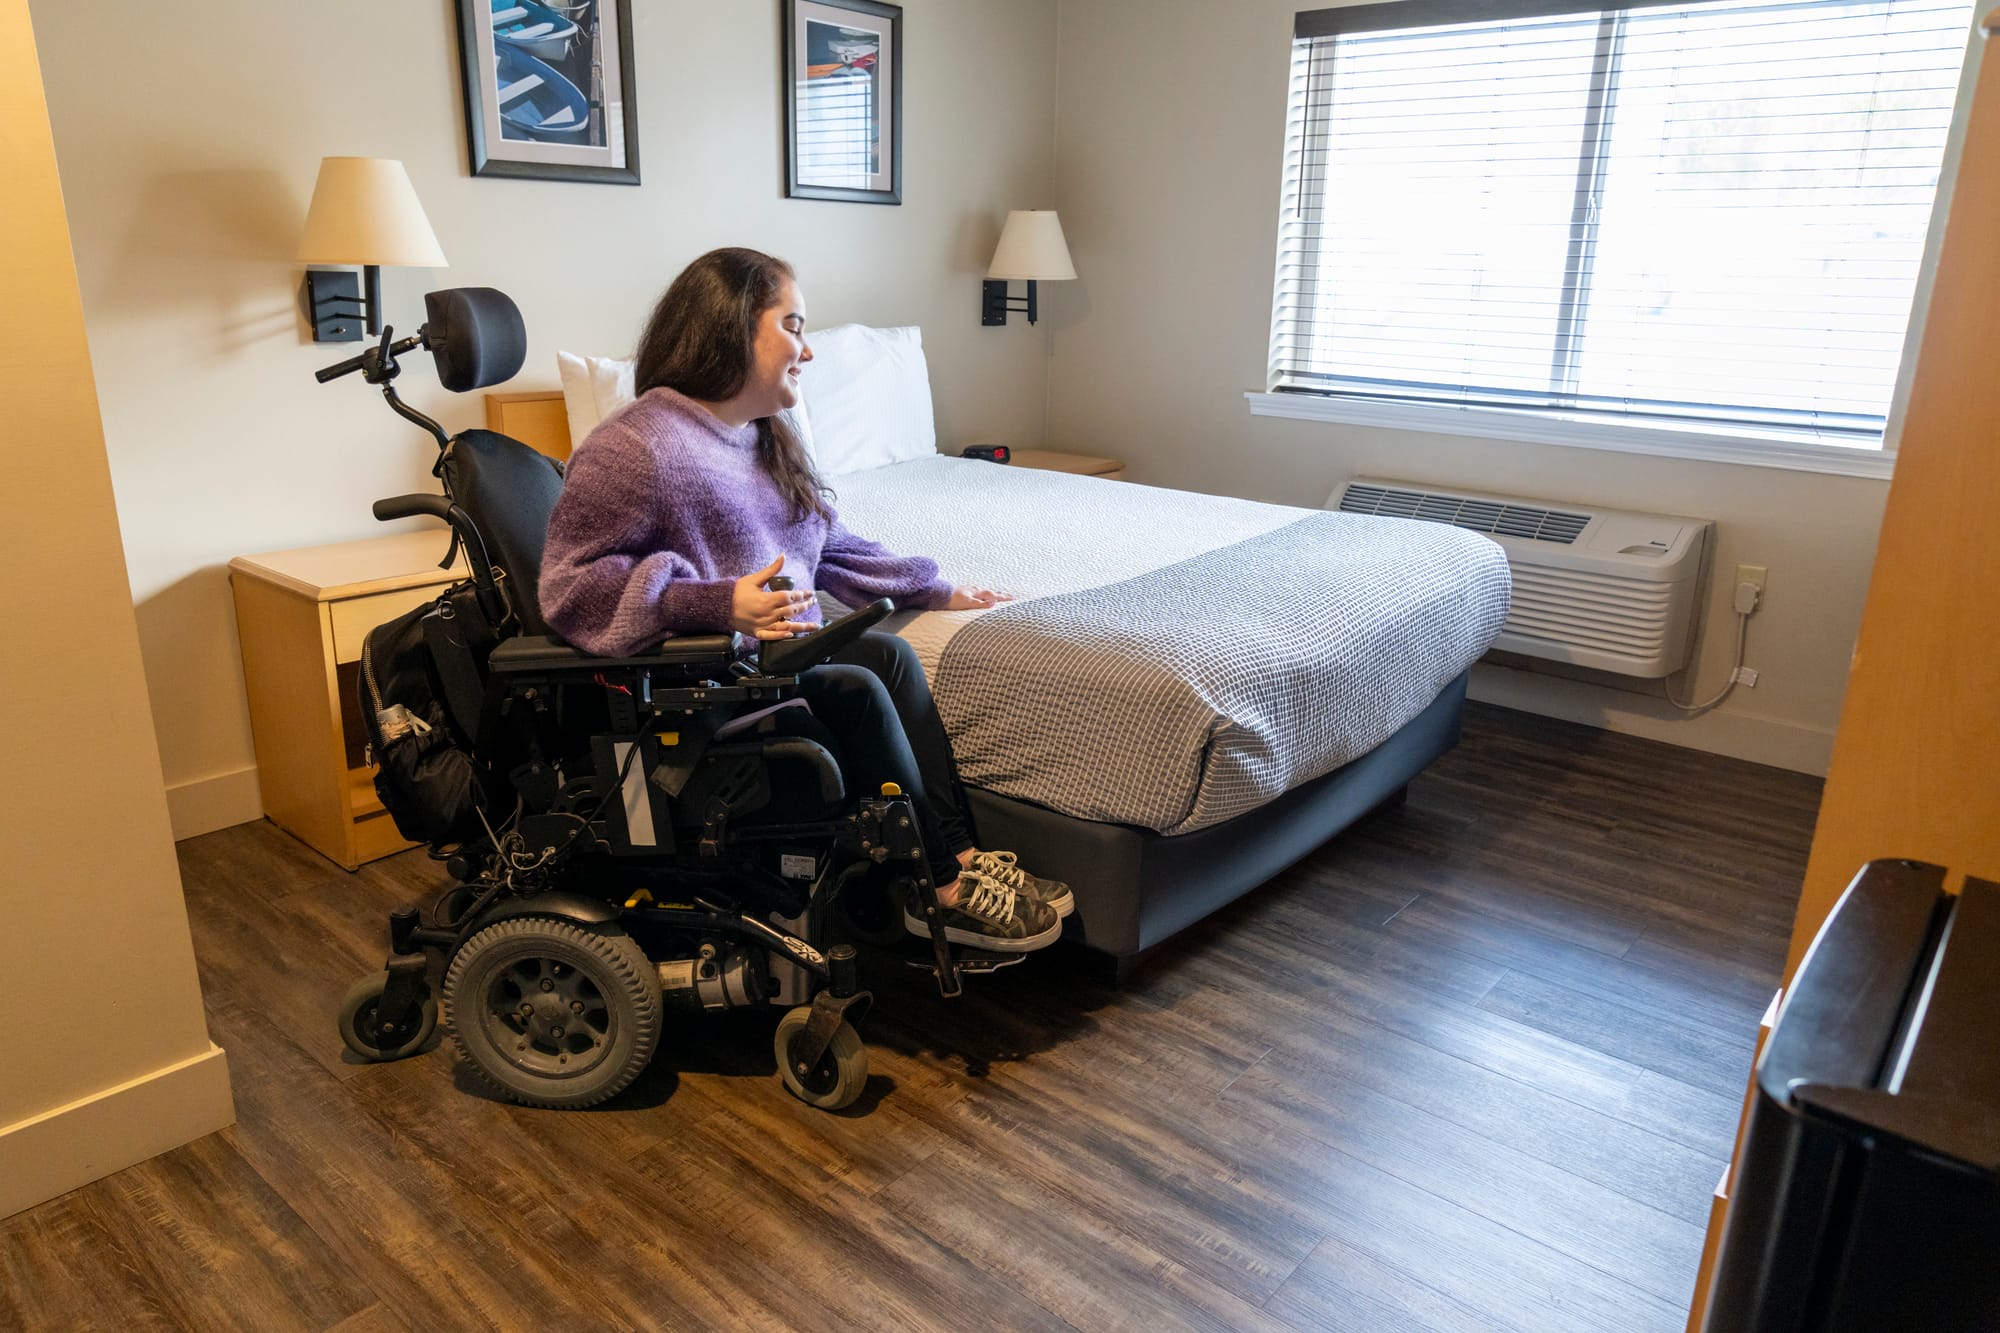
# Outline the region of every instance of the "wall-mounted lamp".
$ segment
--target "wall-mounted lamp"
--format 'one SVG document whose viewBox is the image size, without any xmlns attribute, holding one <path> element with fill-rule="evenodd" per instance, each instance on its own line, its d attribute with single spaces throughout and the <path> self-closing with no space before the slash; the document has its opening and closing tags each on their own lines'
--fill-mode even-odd
<svg viewBox="0 0 2000 1333">
<path fill-rule="evenodd" d="M 1055 210 L 1016 210 L 1009 213 L 982 289 L 982 326 L 1004 325 L 1009 311 L 1024 312 L 1030 325 L 1037 321 L 1037 280 L 1074 280 L 1077 276 Z M 1008 298 L 1008 280 L 1026 279 L 1025 303 L 1016 305 Z"/>
<path fill-rule="evenodd" d="M 366 296 L 358 294 L 353 272 L 310 270 L 305 277 L 315 341 L 355 341 L 361 339 L 363 323 L 369 336 L 381 332 L 379 265 L 443 268 L 447 262 L 401 161 L 351 157 L 329 157 L 322 159 L 298 254 L 301 263 L 362 265 Z"/>
</svg>

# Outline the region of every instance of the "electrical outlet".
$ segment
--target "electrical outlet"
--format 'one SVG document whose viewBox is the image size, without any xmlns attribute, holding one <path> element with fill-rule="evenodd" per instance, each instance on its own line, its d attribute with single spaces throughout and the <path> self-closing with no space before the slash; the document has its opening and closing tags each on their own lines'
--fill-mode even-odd
<svg viewBox="0 0 2000 1333">
<path fill-rule="evenodd" d="M 1765 588 L 1768 577 L 1768 567 L 1740 564 L 1736 568 L 1733 584 L 1738 585 L 1746 582 L 1755 585 L 1761 595 Z"/>
</svg>

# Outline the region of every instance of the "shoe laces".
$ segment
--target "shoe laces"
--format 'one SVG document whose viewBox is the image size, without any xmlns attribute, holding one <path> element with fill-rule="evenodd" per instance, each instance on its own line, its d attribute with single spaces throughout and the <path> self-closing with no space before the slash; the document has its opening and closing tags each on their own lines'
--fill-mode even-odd
<svg viewBox="0 0 2000 1333">
<path fill-rule="evenodd" d="M 974 869 L 1018 891 L 1028 888 L 1029 878 L 1026 872 L 1019 867 L 1014 853 L 1003 851 L 989 851 L 975 854 L 972 865 Z"/>
<path fill-rule="evenodd" d="M 960 876 L 961 893 L 954 907 L 980 920 L 996 923 L 1011 921 L 1015 915 L 1017 895 L 1015 889 L 993 876 L 975 870 L 962 872 Z"/>
</svg>

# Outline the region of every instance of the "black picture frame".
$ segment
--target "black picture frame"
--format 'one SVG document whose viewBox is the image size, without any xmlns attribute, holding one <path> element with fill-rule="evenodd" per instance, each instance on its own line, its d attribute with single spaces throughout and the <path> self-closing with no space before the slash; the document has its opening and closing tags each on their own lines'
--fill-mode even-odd
<svg viewBox="0 0 2000 1333">
<path fill-rule="evenodd" d="M 518 0 L 507 8 L 522 15 L 498 24 L 508 11 L 496 10 L 489 0 L 458 0 L 457 12 L 469 164 L 471 175 L 636 185 L 641 184 L 630 0 Z"/>
<path fill-rule="evenodd" d="M 902 203 L 903 125 L 903 7 L 874 0 L 782 0 L 785 154 L 785 191 L 788 198 L 896 205 Z"/>
</svg>

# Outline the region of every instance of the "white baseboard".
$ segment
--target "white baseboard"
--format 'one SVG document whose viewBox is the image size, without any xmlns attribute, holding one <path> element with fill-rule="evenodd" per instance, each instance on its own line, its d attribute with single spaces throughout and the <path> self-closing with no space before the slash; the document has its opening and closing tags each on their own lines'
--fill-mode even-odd
<svg viewBox="0 0 2000 1333">
<path fill-rule="evenodd" d="M 235 1123 L 225 1052 L 211 1044 L 206 1052 L 0 1129 L 0 1218 L 4 1218 Z"/>
<path fill-rule="evenodd" d="M 193 780 L 168 787 L 166 793 L 173 840 L 177 841 L 263 818 L 263 812 L 257 768 L 253 765 L 239 770 Z"/>
<path fill-rule="evenodd" d="M 1720 709 L 1691 719 L 1677 713 L 1664 700 L 1555 676 L 1483 663 L 1474 666 L 1468 692 L 1475 700 L 1821 777 L 1829 770 L 1834 738 L 1832 729 L 1821 729 Z"/>
</svg>

